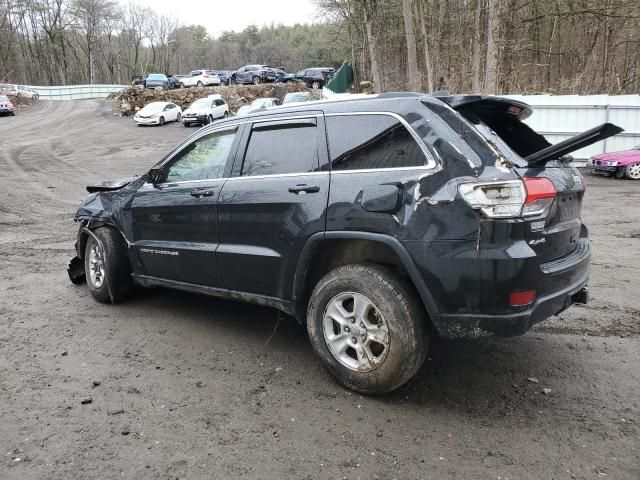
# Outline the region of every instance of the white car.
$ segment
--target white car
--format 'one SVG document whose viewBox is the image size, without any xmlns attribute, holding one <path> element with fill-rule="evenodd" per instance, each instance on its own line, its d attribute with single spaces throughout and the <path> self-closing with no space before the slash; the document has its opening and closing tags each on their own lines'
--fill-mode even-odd
<svg viewBox="0 0 640 480">
<path fill-rule="evenodd" d="M 147 105 L 136 113 L 133 120 L 140 126 L 145 125 L 163 125 L 167 122 L 174 121 L 180 122 L 182 118 L 182 109 L 174 103 L 168 102 L 152 102 Z"/>
<path fill-rule="evenodd" d="M 34 90 L 30 88 L 26 87 L 22 85 L 18 85 L 17 87 L 18 91 L 18 96 L 21 97 L 29 98 L 34 100 L 38 100 L 39 98 L 39 94 Z"/>
<path fill-rule="evenodd" d="M 221 118 L 226 118 L 229 114 L 228 106 L 219 94 L 215 94 L 205 98 L 199 99 L 194 102 L 183 112 L 182 121 L 185 127 L 189 127 L 194 124 L 206 125 L 216 119 Z"/>
<path fill-rule="evenodd" d="M 236 116 L 244 116 L 254 111 L 263 110 L 277 106 L 278 106 L 278 99 L 273 97 L 266 97 L 264 98 L 259 98 L 255 99 L 252 103 L 248 105 L 242 106 L 236 111 Z"/>
<path fill-rule="evenodd" d="M 199 86 L 197 87 L 208 86 L 219 86 L 221 83 L 219 76 L 214 72 L 215 71 L 202 69 L 192 71 L 186 76 L 180 79 L 180 88 Z"/>
<path fill-rule="evenodd" d="M 3 94 L 18 97 L 22 97 L 37 100 L 39 97 L 38 93 L 35 91 L 22 85 L 8 84 L 0 84 L 0 90 Z"/>
</svg>

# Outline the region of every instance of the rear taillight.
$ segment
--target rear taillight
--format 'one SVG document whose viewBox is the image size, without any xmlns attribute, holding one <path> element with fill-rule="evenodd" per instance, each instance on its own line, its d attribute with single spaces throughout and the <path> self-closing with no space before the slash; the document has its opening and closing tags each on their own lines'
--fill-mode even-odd
<svg viewBox="0 0 640 480">
<path fill-rule="evenodd" d="M 553 184 L 549 179 L 541 177 L 538 178 L 526 177 L 523 180 L 526 192 L 527 193 L 522 211 L 523 216 L 541 215 L 547 211 L 556 195 L 556 190 Z"/>
<path fill-rule="evenodd" d="M 472 208 L 480 210 L 486 216 L 490 218 L 509 218 L 538 215 L 545 213 L 555 198 L 556 191 L 551 181 L 545 178 L 534 178 L 526 177 L 522 180 L 495 181 L 485 182 L 462 183 L 458 188 L 462 197 Z"/>
</svg>

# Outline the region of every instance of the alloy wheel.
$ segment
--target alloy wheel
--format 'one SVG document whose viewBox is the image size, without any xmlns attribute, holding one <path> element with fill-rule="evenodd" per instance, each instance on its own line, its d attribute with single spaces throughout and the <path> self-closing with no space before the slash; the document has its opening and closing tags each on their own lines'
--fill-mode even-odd
<svg viewBox="0 0 640 480">
<path fill-rule="evenodd" d="M 105 274 L 104 259 L 97 243 L 93 245 L 90 251 L 89 260 L 89 276 L 92 286 L 97 289 L 101 288 L 104 282 Z"/>
<path fill-rule="evenodd" d="M 640 179 L 640 163 L 636 163 L 632 164 L 627 167 L 627 171 L 630 178 L 636 180 Z"/>
<path fill-rule="evenodd" d="M 354 371 L 366 372 L 373 370 L 382 364 L 388 353 L 390 344 L 390 336 L 388 327 L 380 311 L 368 297 L 359 293 L 351 292 L 347 292 L 336 295 L 329 301 L 325 310 L 323 320 L 323 332 L 325 341 L 332 355 L 344 366 Z"/>
</svg>

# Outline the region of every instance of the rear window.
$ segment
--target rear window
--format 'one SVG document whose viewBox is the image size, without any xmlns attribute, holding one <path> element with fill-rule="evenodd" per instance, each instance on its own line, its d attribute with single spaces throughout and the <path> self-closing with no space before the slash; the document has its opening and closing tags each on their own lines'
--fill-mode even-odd
<svg viewBox="0 0 640 480">
<path fill-rule="evenodd" d="M 428 160 L 416 141 L 401 121 L 391 115 L 375 114 L 368 115 L 327 116 L 326 121 L 332 170 L 351 170 L 417 167 L 426 165 Z"/>
</svg>

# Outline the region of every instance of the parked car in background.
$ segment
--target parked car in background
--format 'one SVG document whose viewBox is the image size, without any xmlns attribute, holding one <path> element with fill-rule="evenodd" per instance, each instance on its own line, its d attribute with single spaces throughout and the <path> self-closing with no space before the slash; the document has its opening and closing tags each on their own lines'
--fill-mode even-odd
<svg viewBox="0 0 640 480">
<path fill-rule="evenodd" d="M 19 90 L 17 85 L 13 84 L 0 84 L 0 93 L 1 93 L 8 96 L 13 96 L 18 97 L 19 95 Z"/>
<path fill-rule="evenodd" d="M 247 65 L 234 72 L 231 78 L 231 83 L 242 84 L 257 84 L 276 81 L 276 71 L 268 65 Z"/>
<path fill-rule="evenodd" d="M 18 97 L 31 98 L 29 99 L 38 100 L 39 98 L 39 94 L 34 90 L 23 85 L 18 85 Z"/>
<path fill-rule="evenodd" d="M 172 89 L 180 88 L 180 83 L 181 79 L 185 77 L 185 75 L 173 75 L 169 77 L 169 88 Z"/>
<path fill-rule="evenodd" d="M 286 94 L 283 100 L 283 105 L 285 104 L 303 102 L 308 102 L 312 100 L 312 96 L 310 92 L 292 92 Z"/>
<path fill-rule="evenodd" d="M 184 127 L 189 127 L 193 125 L 205 125 L 210 123 L 219 118 L 226 118 L 229 114 L 229 110 L 226 103 L 218 93 L 205 98 L 199 99 L 194 102 L 183 112 L 182 119 Z"/>
<path fill-rule="evenodd" d="M 146 81 L 146 75 L 137 75 L 132 77 L 132 81 L 130 85 L 135 86 L 141 85 L 139 86 L 144 86 Z"/>
<path fill-rule="evenodd" d="M 230 85 L 231 78 L 234 72 L 229 70 L 218 70 L 216 72 L 220 79 L 220 84 L 226 86 Z"/>
<path fill-rule="evenodd" d="M 8 115 L 15 116 L 15 108 L 14 106 L 7 95 L 2 94 L 1 96 L 0 94 L 0 114 L 3 115 Z"/>
<path fill-rule="evenodd" d="M 627 178 L 635 180 L 640 180 L 640 144 L 629 150 L 601 154 L 591 157 L 590 162 L 594 173 L 614 176 L 617 178 Z"/>
<path fill-rule="evenodd" d="M 186 76 L 180 80 L 180 86 L 184 88 L 185 87 L 190 87 L 215 86 L 220 85 L 220 79 L 216 72 L 212 70 L 201 69 L 192 71 Z"/>
<path fill-rule="evenodd" d="M 309 87 L 315 89 L 321 88 L 335 75 L 335 69 L 328 67 L 323 67 L 319 68 L 310 68 L 297 72 L 295 76 L 295 81 L 304 82 Z"/>
<path fill-rule="evenodd" d="M 152 102 L 147 105 L 136 113 L 134 116 L 134 120 L 139 126 L 146 125 L 163 125 L 167 122 L 175 121 L 180 122 L 182 117 L 182 109 L 174 103 L 168 102 Z"/>
<path fill-rule="evenodd" d="M 153 88 L 160 87 L 164 89 L 169 89 L 169 80 L 167 76 L 163 74 L 153 73 L 147 76 L 145 84 L 145 88 Z"/>
<path fill-rule="evenodd" d="M 87 280 L 88 290 L 98 302 L 115 303 L 128 299 L 136 286 L 172 288 L 273 307 L 295 317 L 307 330 L 311 346 L 331 374 L 346 387 L 365 394 L 381 394 L 397 388 L 414 376 L 427 357 L 433 335 L 449 338 L 523 335 L 534 325 L 588 299 L 590 249 L 588 231 L 580 218 L 586 184 L 579 171 L 564 160 L 568 153 L 623 131 L 608 123 L 554 145 L 521 121 L 532 113 L 529 105 L 506 98 L 474 96 L 433 96 L 416 93 L 390 93 L 346 100 L 282 107 L 208 125 L 168 153 L 145 174 L 128 180 L 87 186 L 89 194 L 74 216 L 79 225 L 75 257 L 69 262 L 69 277 L 75 284 Z"/>
</svg>

